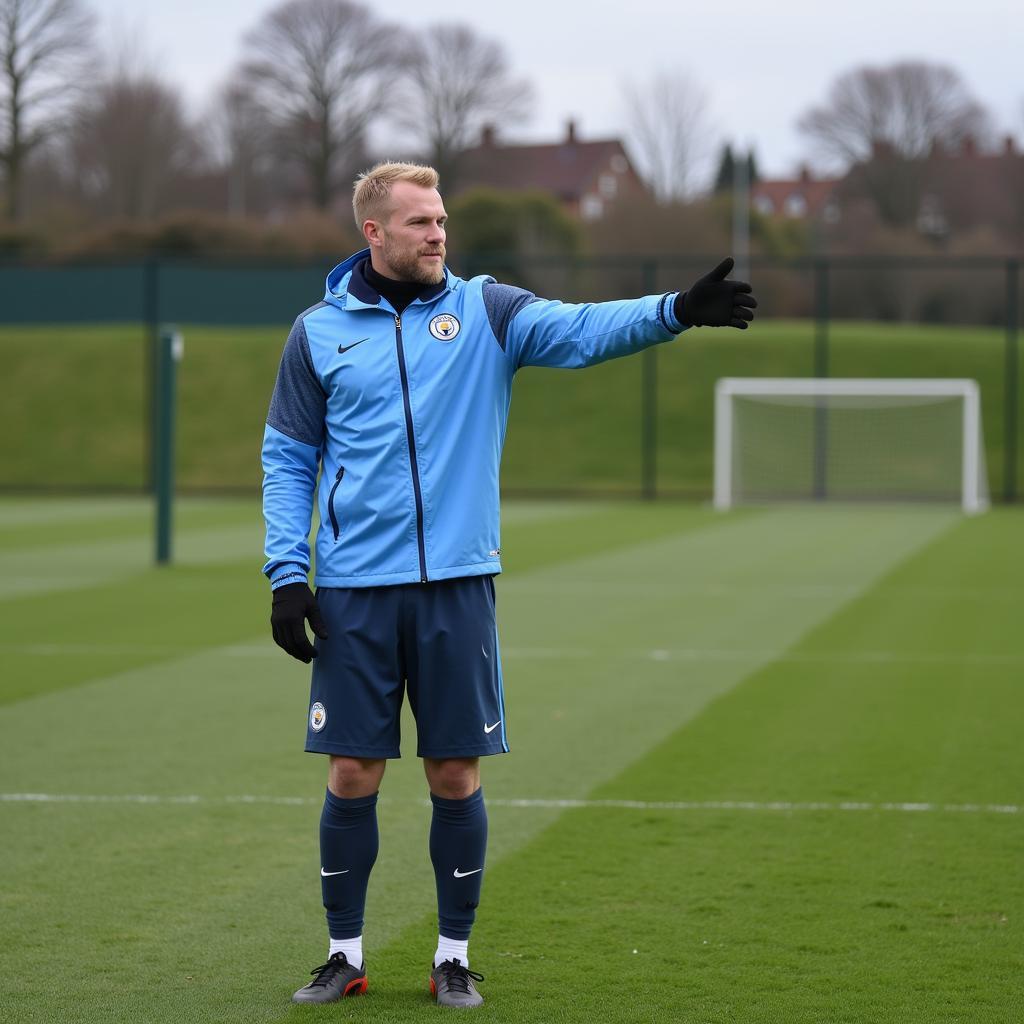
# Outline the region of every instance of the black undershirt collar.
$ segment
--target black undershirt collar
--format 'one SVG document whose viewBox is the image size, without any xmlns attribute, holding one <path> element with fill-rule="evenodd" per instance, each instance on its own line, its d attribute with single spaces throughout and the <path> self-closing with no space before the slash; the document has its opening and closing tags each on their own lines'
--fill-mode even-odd
<svg viewBox="0 0 1024 1024">
<path fill-rule="evenodd" d="M 367 283 L 383 298 L 389 302 L 399 315 L 414 301 L 429 291 L 435 291 L 437 286 L 418 282 L 400 281 L 383 276 L 374 269 L 368 258 L 362 265 L 363 274 Z"/>
</svg>

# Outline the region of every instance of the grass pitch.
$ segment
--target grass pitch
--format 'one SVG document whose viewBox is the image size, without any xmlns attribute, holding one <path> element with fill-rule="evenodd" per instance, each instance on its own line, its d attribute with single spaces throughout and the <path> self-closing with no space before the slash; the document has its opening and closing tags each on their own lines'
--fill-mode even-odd
<svg viewBox="0 0 1024 1024">
<path fill-rule="evenodd" d="M 507 572 L 497 583 L 512 754 L 484 763 L 492 835 L 483 902 L 470 951 L 487 1003 L 474 1017 L 492 1021 L 871 1022 L 1011 1022 L 1022 1018 L 1024 792 L 1024 638 L 1018 625 L 1024 590 L 1024 515 L 1004 508 L 970 521 L 936 508 L 779 508 L 720 515 L 691 505 L 510 504 L 503 536 Z M 251 502 L 182 502 L 175 567 L 150 568 L 150 508 L 133 500 L 0 502 L 0 861 L 0 1020 L 23 1021 L 436 1021 L 425 983 L 435 932 L 424 781 L 414 757 L 389 765 L 380 806 L 382 850 L 371 884 L 366 933 L 371 994 L 330 1008 L 292 1007 L 288 996 L 326 952 L 315 847 L 325 764 L 302 751 L 309 673 L 270 642 L 258 510 Z"/>
</svg>

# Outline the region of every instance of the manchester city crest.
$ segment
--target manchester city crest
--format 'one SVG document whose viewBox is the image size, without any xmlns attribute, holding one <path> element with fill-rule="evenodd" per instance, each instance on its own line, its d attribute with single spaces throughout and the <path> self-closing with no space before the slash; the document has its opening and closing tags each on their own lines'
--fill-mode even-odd
<svg viewBox="0 0 1024 1024">
<path fill-rule="evenodd" d="M 325 726 L 327 719 L 326 709 L 322 703 L 317 702 L 312 705 L 310 710 L 309 723 L 311 730 L 315 732 L 320 732 Z"/>
<path fill-rule="evenodd" d="M 443 313 L 432 318 L 429 324 L 429 330 L 432 336 L 441 342 L 451 342 L 460 333 L 461 325 L 458 319 L 452 314 Z"/>
</svg>

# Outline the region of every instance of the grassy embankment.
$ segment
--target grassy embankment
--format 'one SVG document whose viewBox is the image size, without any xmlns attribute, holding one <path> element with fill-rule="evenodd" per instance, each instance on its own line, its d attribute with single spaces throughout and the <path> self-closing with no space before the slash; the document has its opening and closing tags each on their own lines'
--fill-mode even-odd
<svg viewBox="0 0 1024 1024">
<path fill-rule="evenodd" d="M 5 371 L 5 401 L 0 409 L 0 485 L 137 488 L 144 480 L 146 386 L 143 330 L 124 326 L 0 327 L 0 345 Z M 614 361 L 581 373 L 528 368 L 516 380 L 503 469 L 506 490 L 636 490 L 640 481 L 641 409 L 641 358 Z M 186 351 L 180 371 L 178 478 L 181 487 L 256 489 L 259 479 L 259 441 L 286 326 L 258 328 L 185 327 Z M 813 324 L 806 321 L 764 321 L 748 332 L 696 331 L 658 350 L 657 466 L 660 489 L 706 497 L 711 487 L 713 386 L 720 376 L 807 376 L 813 371 Z M 859 323 L 832 324 L 829 372 L 834 376 L 895 377 L 974 377 L 981 383 L 985 438 L 992 494 L 1000 494 L 1003 469 L 1003 335 L 1000 329 Z"/>
</svg>

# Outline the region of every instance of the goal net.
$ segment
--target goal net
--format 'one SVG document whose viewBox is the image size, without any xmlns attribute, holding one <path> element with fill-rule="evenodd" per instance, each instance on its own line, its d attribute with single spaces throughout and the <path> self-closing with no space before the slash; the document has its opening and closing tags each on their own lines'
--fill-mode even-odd
<svg viewBox="0 0 1024 1024">
<path fill-rule="evenodd" d="M 715 507 L 724 509 L 740 503 L 814 500 L 900 502 L 910 501 L 957 502 L 970 515 L 988 508 L 988 493 L 982 437 L 978 386 L 974 380 L 928 379 L 722 378 L 716 385 L 715 428 Z"/>
</svg>

